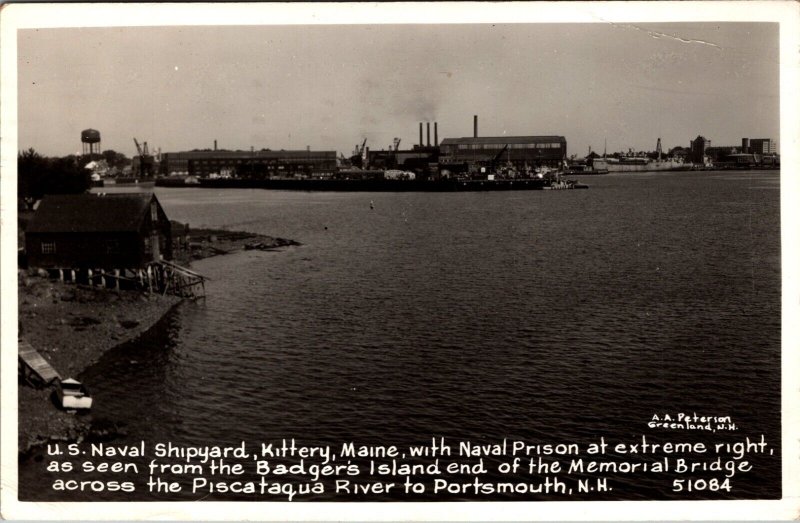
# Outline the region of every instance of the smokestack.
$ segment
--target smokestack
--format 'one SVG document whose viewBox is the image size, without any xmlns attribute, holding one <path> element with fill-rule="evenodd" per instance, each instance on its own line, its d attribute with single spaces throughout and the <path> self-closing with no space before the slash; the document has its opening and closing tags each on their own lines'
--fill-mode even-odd
<svg viewBox="0 0 800 523">
<path fill-rule="evenodd" d="M 427 122 L 427 145 L 429 148 L 431 144 L 430 141 L 430 122 Z"/>
<path fill-rule="evenodd" d="M 217 151 L 217 141 L 215 138 L 214 143 L 214 151 Z"/>
<path fill-rule="evenodd" d="M 434 146 L 438 146 L 438 122 L 434 122 Z"/>
<path fill-rule="evenodd" d="M 424 144 L 423 139 L 423 124 L 421 121 L 419 124 L 419 144 L 421 148 Z"/>
<path fill-rule="evenodd" d="M 477 138 L 478 136 L 478 115 L 474 115 L 474 138 Z"/>
</svg>

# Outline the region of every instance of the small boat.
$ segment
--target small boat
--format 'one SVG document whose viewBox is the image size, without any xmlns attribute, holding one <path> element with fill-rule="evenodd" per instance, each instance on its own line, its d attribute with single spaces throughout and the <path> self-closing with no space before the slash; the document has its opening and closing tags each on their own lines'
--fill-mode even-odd
<svg viewBox="0 0 800 523">
<path fill-rule="evenodd" d="M 60 405 L 64 410 L 87 410 L 91 408 L 93 401 L 86 388 L 83 384 L 72 378 L 68 378 L 59 382 L 55 392 Z"/>
</svg>

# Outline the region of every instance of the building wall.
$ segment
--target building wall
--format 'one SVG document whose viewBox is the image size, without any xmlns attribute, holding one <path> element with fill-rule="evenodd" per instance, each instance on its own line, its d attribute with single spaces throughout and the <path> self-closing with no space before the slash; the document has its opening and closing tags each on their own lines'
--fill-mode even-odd
<svg viewBox="0 0 800 523">
<path fill-rule="evenodd" d="M 412 169 L 417 168 L 428 163 L 433 163 L 437 162 L 439 153 L 437 148 L 431 148 L 428 150 L 410 150 L 388 151 L 383 150 L 373 151 L 368 151 L 368 167 L 374 169 Z"/>
<path fill-rule="evenodd" d="M 154 197 L 150 204 L 150 209 L 142 223 L 139 231 L 139 235 L 141 239 L 143 258 L 143 262 L 158 261 L 159 256 L 156 256 L 156 250 L 147 245 L 149 240 L 154 234 L 158 236 L 159 247 L 157 253 L 166 260 L 170 260 L 173 258 L 172 243 L 172 227 L 168 218 L 163 209 Z"/>
<path fill-rule="evenodd" d="M 699 135 L 698 137 L 690 142 L 690 159 L 692 162 L 702 164 L 704 161 L 704 157 L 706 152 L 706 148 L 710 146 L 710 141 Z"/>
<path fill-rule="evenodd" d="M 758 154 L 772 154 L 776 153 L 776 144 L 774 140 L 766 138 L 768 139 L 750 139 L 750 152 Z"/>
<path fill-rule="evenodd" d="M 196 151 L 163 153 L 161 158 L 160 171 L 162 175 L 168 175 L 174 173 L 185 173 L 196 176 L 206 176 L 213 173 L 219 173 L 223 170 L 241 170 L 250 165 L 261 167 L 274 166 L 276 171 L 297 172 L 335 170 L 337 165 L 336 151 L 301 151 Z"/>
<path fill-rule="evenodd" d="M 29 266 L 45 268 L 132 268 L 141 266 L 144 259 L 142 238 L 135 232 L 119 233 L 31 233 L 26 235 L 26 251 Z"/>
<path fill-rule="evenodd" d="M 532 167 L 541 164 L 556 164 L 562 161 L 567 155 L 566 141 L 534 141 L 523 143 L 509 143 L 507 148 L 503 150 L 506 144 L 499 142 L 494 139 L 490 142 L 482 142 L 477 139 L 470 143 L 442 143 L 440 161 L 444 163 L 455 163 L 466 162 L 480 164 L 491 162 L 500 154 L 498 162 L 505 163 L 509 161 L 520 169 L 526 164 Z"/>
</svg>

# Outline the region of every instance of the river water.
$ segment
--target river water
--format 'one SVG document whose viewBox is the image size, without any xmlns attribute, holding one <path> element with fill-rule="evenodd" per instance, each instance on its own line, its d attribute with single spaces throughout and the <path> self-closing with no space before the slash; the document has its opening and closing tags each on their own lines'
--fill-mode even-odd
<svg viewBox="0 0 800 523">
<path fill-rule="evenodd" d="M 746 456 L 753 469 L 733 476 L 731 491 L 674 492 L 671 474 L 611 474 L 612 490 L 568 497 L 559 494 L 370 496 L 306 495 L 295 500 L 466 499 L 497 500 L 778 498 L 781 494 L 780 424 L 781 282 L 779 176 L 777 172 L 691 172 L 584 177 L 590 190 L 477 193 L 333 193 L 155 188 L 168 217 L 196 226 L 244 230 L 295 239 L 303 245 L 274 252 L 248 251 L 196 261 L 192 267 L 210 278 L 204 300 L 183 304 L 144 338 L 114 350 L 81 376 L 92 388 L 96 407 L 91 416 L 122 422 L 128 435 L 113 444 L 169 442 L 182 445 L 254 444 L 292 437 L 305 444 L 421 445 L 441 436 L 455 448 L 462 441 L 489 443 L 504 439 L 541 443 L 632 441 L 644 435 L 651 441 L 737 442 L 764 435 L 773 452 Z M 43 471 L 43 461 L 30 460 L 20 465 L 21 497 L 31 499 L 286 499 L 278 496 L 175 494 L 56 494 L 47 487 L 55 477 Z M 731 417 L 738 430 L 714 433 L 647 428 L 653 415 L 682 413 Z"/>
</svg>

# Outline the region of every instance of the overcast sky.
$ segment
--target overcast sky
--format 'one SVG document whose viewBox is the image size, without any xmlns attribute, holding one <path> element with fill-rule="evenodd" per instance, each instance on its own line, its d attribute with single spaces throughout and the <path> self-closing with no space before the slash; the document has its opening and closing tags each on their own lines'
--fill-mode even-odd
<svg viewBox="0 0 800 523">
<path fill-rule="evenodd" d="M 18 35 L 19 111 L 19 150 L 32 147 L 46 155 L 66 155 L 80 150 L 80 131 L 89 127 L 101 131 L 103 148 L 135 155 L 133 136 L 164 152 L 211 147 L 216 138 L 220 148 L 323 149 L 350 154 L 355 144 L 366 138 L 371 149 L 388 147 L 395 136 L 402 139 L 401 149 L 418 142 L 418 121 L 439 121 L 439 138 L 472 136 L 472 114 L 479 114 L 479 133 L 484 136 L 553 134 L 566 136 L 569 154 L 586 155 L 589 146 L 601 153 L 606 139 L 608 150 L 654 150 L 659 136 L 665 148 L 684 145 L 701 133 L 716 145 L 739 145 L 742 137 L 779 139 L 779 48 L 777 24 L 757 23 L 626 24 L 419 25 L 105 28 L 20 30 Z"/>
</svg>

